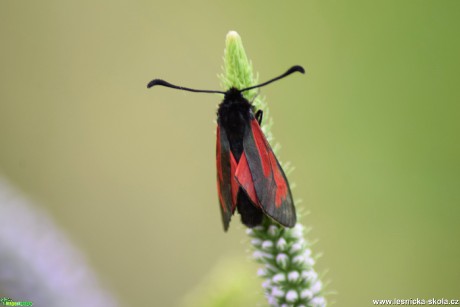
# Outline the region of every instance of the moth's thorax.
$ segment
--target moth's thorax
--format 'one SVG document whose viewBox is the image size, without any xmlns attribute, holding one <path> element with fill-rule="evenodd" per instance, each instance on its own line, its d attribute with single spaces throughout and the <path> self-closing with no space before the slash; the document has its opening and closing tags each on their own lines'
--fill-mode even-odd
<svg viewBox="0 0 460 307">
<path fill-rule="evenodd" d="M 252 106 L 246 98 L 244 98 L 240 91 L 235 88 L 230 88 L 225 94 L 224 99 L 220 105 L 219 104 L 218 115 L 220 118 L 225 117 L 233 117 L 238 114 L 239 115 L 249 116 L 249 114 L 253 112 Z"/>
<path fill-rule="evenodd" d="M 224 99 L 220 105 L 217 112 L 218 118 L 218 124 L 225 130 L 229 139 L 231 150 L 238 161 L 242 151 L 242 141 L 246 130 L 249 126 L 250 120 L 254 117 L 253 108 L 249 101 L 243 97 L 241 93 L 235 88 L 231 88 L 226 93 Z"/>
<path fill-rule="evenodd" d="M 253 115 L 252 105 L 242 95 L 236 88 L 230 88 L 226 93 L 224 99 L 220 105 L 217 112 L 219 123 L 227 130 L 238 130 L 238 126 L 239 127 L 245 126 L 249 121 Z"/>
</svg>

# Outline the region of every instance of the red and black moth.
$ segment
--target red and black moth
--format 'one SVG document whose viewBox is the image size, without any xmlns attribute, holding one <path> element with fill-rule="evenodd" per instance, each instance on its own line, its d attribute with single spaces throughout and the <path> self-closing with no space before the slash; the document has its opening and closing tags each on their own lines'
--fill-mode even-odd
<svg viewBox="0 0 460 307">
<path fill-rule="evenodd" d="M 264 86 L 270 83 L 285 77 L 295 72 L 306 73 L 301 66 L 293 66 L 282 75 L 261 84 L 242 89 L 231 88 L 227 91 L 200 90 L 177 86 L 160 79 L 155 79 L 148 83 L 148 88 L 158 85 L 193 92 L 216 93 L 224 94 L 224 99 L 217 108 L 217 147 L 216 151 L 217 165 L 217 187 L 224 228 L 226 232 L 235 209 L 239 212 L 243 224 L 251 228 L 261 224 L 264 216 L 268 216 L 280 224 L 287 227 L 293 227 L 296 222 L 296 214 L 293 199 L 287 179 L 274 153 L 260 127 L 263 114 L 261 110 L 256 111 L 253 105 L 243 97 L 242 92 Z"/>
</svg>

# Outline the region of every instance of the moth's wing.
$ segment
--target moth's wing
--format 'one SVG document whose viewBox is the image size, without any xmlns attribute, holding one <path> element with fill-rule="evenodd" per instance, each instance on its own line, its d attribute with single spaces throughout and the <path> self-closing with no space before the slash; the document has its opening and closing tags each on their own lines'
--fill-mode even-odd
<svg viewBox="0 0 460 307">
<path fill-rule="evenodd" d="M 244 191 L 251 201 L 255 207 L 261 207 L 256 193 L 254 184 L 253 179 L 247 158 L 244 151 L 241 156 L 235 173 L 235 177 L 239 185 Z"/>
<path fill-rule="evenodd" d="M 230 149 L 230 145 L 225 130 L 218 123 L 217 130 L 216 156 L 217 176 L 217 187 L 224 228 L 225 232 L 228 229 L 230 221 L 235 209 L 236 205 L 238 186 L 234 175 L 237 167 L 236 161 Z"/>
<path fill-rule="evenodd" d="M 253 117 L 247 127 L 243 141 L 244 153 L 236 171 L 236 178 L 240 185 L 252 200 L 251 182 L 257 197 L 257 203 L 266 214 L 281 224 L 288 227 L 293 227 L 296 222 L 296 214 L 293 200 L 289 185 L 283 170 L 280 165 L 258 123 Z M 246 159 L 252 180 L 249 180 L 243 166 L 243 157 Z"/>
</svg>

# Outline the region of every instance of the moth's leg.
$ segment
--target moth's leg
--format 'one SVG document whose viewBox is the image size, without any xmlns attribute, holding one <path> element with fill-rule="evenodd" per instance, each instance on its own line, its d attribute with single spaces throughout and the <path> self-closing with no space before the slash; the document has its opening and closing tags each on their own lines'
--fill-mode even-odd
<svg viewBox="0 0 460 307">
<path fill-rule="evenodd" d="M 261 125 L 262 120 L 263 116 L 263 112 L 262 110 L 258 110 L 255 115 L 256 120 L 258 121 L 259 125 Z"/>
</svg>

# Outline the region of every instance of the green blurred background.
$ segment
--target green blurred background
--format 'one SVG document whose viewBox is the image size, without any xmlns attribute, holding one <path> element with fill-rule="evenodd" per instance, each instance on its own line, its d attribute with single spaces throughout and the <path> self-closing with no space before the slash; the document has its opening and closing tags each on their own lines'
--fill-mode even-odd
<svg viewBox="0 0 460 307">
<path fill-rule="evenodd" d="M 308 70 L 306 76 L 296 75 L 261 90 L 271 108 L 276 139 L 282 144 L 281 159 L 291 161 L 297 170 L 289 177 L 297 186 L 293 195 L 304 200 L 298 207 L 311 213 L 303 218 L 304 225 L 311 226 L 310 239 L 319 239 L 313 250 L 324 254 L 315 267 L 338 294 L 328 298 L 339 306 L 371 306 L 371 298 L 460 298 L 460 144 L 459 139 L 460 1 L 300 1 L 287 3 L 260 1 L 181 1 L 25 1 L 1 0 L 0 5 L 1 68 L 0 81 L 0 173 L 48 210 L 86 255 L 105 284 L 118 296 L 122 305 L 176 306 L 182 304 L 193 290 L 224 262 L 249 266 L 246 277 L 255 283 L 244 291 L 255 297 L 261 281 L 255 276 L 256 266 L 248 259 L 246 234 L 235 218 L 228 233 L 223 233 L 215 188 L 215 111 L 219 96 L 180 92 L 162 88 L 146 90 L 146 83 L 157 76 L 184 86 L 218 90 L 225 36 L 230 29 L 238 31 L 262 81 L 278 75 L 292 65 L 301 64 Z M 224 273 L 213 283 L 226 282 Z"/>
</svg>

